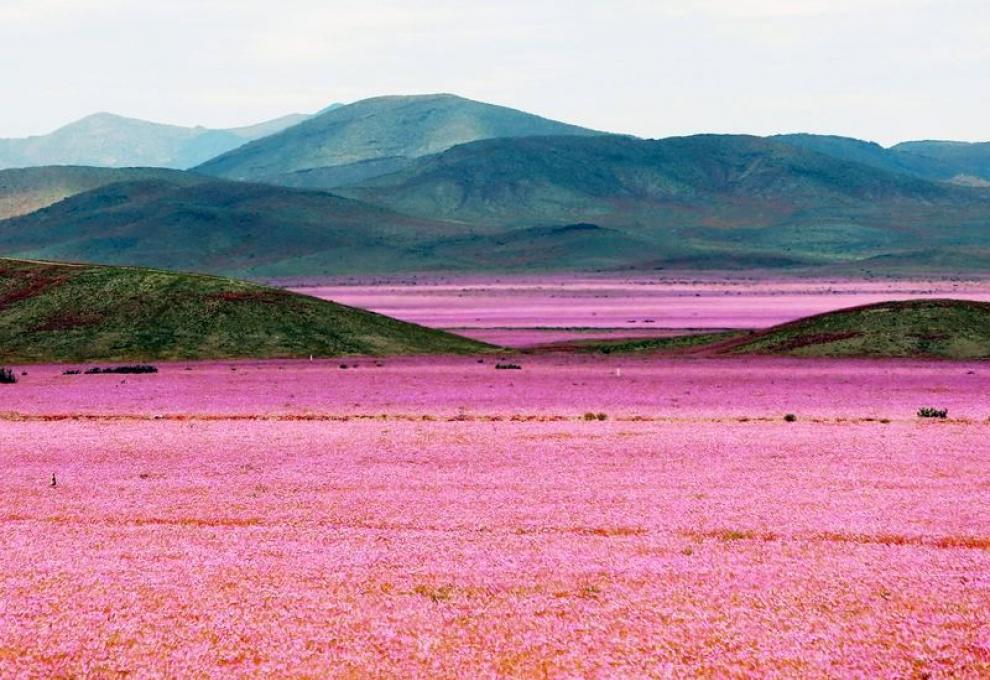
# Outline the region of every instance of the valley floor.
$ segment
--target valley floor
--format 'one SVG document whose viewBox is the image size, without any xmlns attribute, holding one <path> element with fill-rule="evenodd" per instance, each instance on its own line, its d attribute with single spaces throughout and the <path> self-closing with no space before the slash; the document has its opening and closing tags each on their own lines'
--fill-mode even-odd
<svg viewBox="0 0 990 680">
<path fill-rule="evenodd" d="M 630 337 L 663 337 L 670 334 L 706 330 L 763 328 L 819 313 L 890 300 L 922 298 L 947 298 L 990 301 L 990 279 L 972 279 L 893 280 L 742 278 L 712 274 L 621 277 L 617 275 L 568 275 L 481 277 L 425 277 L 387 281 L 354 281 L 311 282 L 294 290 L 429 326 L 449 329 L 475 339 L 518 348 L 575 339 Z"/>
<path fill-rule="evenodd" d="M 494 359 L 459 358 L 163 364 L 156 375 L 62 375 L 63 367 L 27 367 L 16 385 L 1 385 L 0 677 L 685 677 L 987 677 L 990 667 L 990 367 L 985 363 L 739 359 L 662 360 L 544 355 L 513 357 L 522 370 L 495 370 Z M 918 420 L 921 406 L 949 408 L 946 421 Z"/>
</svg>

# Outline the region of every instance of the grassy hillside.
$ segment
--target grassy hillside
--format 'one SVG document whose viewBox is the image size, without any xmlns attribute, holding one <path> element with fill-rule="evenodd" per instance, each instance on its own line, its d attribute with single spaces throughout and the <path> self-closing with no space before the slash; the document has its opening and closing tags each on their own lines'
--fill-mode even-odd
<svg viewBox="0 0 990 680">
<path fill-rule="evenodd" d="M 366 177 L 373 166 L 354 166 L 365 161 L 388 160 L 389 164 L 382 171 L 394 170 L 397 160 L 413 158 L 442 151 L 455 145 L 480 139 L 537 135 L 581 135 L 596 134 L 591 131 L 508 108 L 474 101 L 447 94 L 380 97 L 361 101 L 324 112 L 299 125 L 242 147 L 203 164 L 197 171 L 229 179 L 282 181 L 307 188 L 331 188 L 352 177 L 356 168 Z M 345 173 L 327 171 L 302 175 L 292 175 L 300 171 L 352 165 Z"/>
<path fill-rule="evenodd" d="M 881 303 L 822 314 L 774 327 L 745 338 L 722 351 L 731 353 L 752 353 L 815 357 L 932 357 L 958 359 L 990 358 L 990 303 L 943 299 Z"/>
<path fill-rule="evenodd" d="M 77 166 L 51 166 L 45 167 L 0 170 L 0 220 L 27 214 L 48 206 L 75 195 L 115 183 L 130 181 L 165 180 L 180 184 L 193 184 L 202 180 L 196 175 L 183 173 L 179 171 L 155 168 L 104 168 Z"/>
<path fill-rule="evenodd" d="M 101 360 L 203 359 L 233 357 L 287 357 L 475 352 L 487 347 L 475 341 L 314 298 L 234 280 L 143 269 L 29 262 L 0 259 L 0 362 L 24 363 Z"/>
<path fill-rule="evenodd" d="M 783 355 L 801 357 L 855 357 L 977 359 L 990 358 L 990 303 L 946 299 L 887 302 L 839 310 L 801 319 L 758 331 L 736 330 L 657 338 L 612 339 L 562 342 L 544 347 L 542 351 L 573 351 L 609 354 L 658 354 L 667 355 L 698 354 L 702 355 L 749 354 Z"/>
<path fill-rule="evenodd" d="M 85 165 L 105 167 L 123 167 L 146 166 L 177 168 L 188 168 L 256 139 L 282 130 L 306 119 L 306 115 L 294 114 L 254 125 L 228 129 L 213 129 L 167 125 L 100 112 L 86 117 L 48 134 L 16 139 L 0 139 L 0 168 L 12 168 L 57 165 Z"/>
</svg>

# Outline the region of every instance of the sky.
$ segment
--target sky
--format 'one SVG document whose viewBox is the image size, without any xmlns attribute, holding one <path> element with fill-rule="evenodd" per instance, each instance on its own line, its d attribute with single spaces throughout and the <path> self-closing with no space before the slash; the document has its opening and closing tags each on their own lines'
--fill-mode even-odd
<svg viewBox="0 0 990 680">
<path fill-rule="evenodd" d="M 383 94 L 450 92 L 606 131 L 624 132 L 652 138 L 706 132 L 767 134 L 802 131 L 852 136 L 888 144 L 910 139 L 990 140 L 990 0 L 385 0 L 0 0 L 0 138 L 41 134 L 93 112 L 105 111 L 167 123 L 229 127 Z"/>
</svg>

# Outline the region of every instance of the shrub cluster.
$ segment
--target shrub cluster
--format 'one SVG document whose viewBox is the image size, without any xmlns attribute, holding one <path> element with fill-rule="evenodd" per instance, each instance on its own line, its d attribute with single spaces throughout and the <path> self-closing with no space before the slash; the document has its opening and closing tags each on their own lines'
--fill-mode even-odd
<svg viewBox="0 0 990 680">
<path fill-rule="evenodd" d="M 158 368 L 151 365 L 124 365 L 126 366 L 106 367 L 108 368 L 93 367 L 83 371 L 76 369 L 72 369 L 63 371 L 63 375 L 78 375 L 82 373 L 87 375 L 110 374 L 150 374 L 158 372 Z"/>
<path fill-rule="evenodd" d="M 932 418 L 943 419 L 947 418 L 948 413 L 948 409 L 941 409 L 930 407 L 924 407 L 919 409 L 917 413 L 918 417 L 923 418 Z"/>
<path fill-rule="evenodd" d="M 17 382 L 17 378 L 12 369 L 0 368 L 0 384 L 13 384 Z"/>
<path fill-rule="evenodd" d="M 795 414 L 789 413 L 784 416 L 784 420 L 789 423 L 794 422 L 797 420 L 797 416 Z"/>
<path fill-rule="evenodd" d="M 586 421 L 604 421 L 608 419 L 608 415 L 603 412 L 596 413 L 592 412 L 586 412 L 582 418 Z"/>
<path fill-rule="evenodd" d="M 510 363 L 498 363 L 495 365 L 495 369 L 500 370 L 521 370 L 522 366 L 518 364 Z"/>
</svg>

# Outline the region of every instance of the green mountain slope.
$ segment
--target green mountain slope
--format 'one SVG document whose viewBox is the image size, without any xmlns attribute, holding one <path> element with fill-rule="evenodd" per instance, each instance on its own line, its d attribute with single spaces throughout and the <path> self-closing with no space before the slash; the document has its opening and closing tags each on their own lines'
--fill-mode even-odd
<svg viewBox="0 0 990 680">
<path fill-rule="evenodd" d="M 155 168 L 102 168 L 79 166 L 48 166 L 43 167 L 0 170 L 0 220 L 27 214 L 51 205 L 71 196 L 112 184 L 129 181 L 166 180 L 181 184 L 193 184 L 203 179 L 196 175 L 174 170 Z"/>
<path fill-rule="evenodd" d="M 106 361 L 248 357 L 288 357 L 430 353 L 463 353 L 484 350 L 487 346 L 472 340 L 306 296 L 235 280 L 143 269 L 0 260 L 0 362 L 25 363 L 100 360 Z"/>
<path fill-rule="evenodd" d="M 309 116 L 293 114 L 254 125 L 239 128 L 221 129 L 167 125 L 100 112 L 67 125 L 49 134 L 17 139 L 0 139 L 0 168 L 13 168 L 58 165 L 85 165 L 103 167 L 124 167 L 147 166 L 187 169 L 253 140 L 275 133 L 305 120 Z"/>
<path fill-rule="evenodd" d="M 730 343 L 719 350 L 725 353 L 753 353 L 816 357 L 934 357 L 958 359 L 990 358 L 990 303 L 943 299 L 888 302 L 830 312 L 774 327 Z"/>
<path fill-rule="evenodd" d="M 331 188 L 349 180 L 329 171 L 304 175 L 292 175 L 300 171 L 357 164 L 362 162 L 389 159 L 389 164 L 382 172 L 394 170 L 398 161 L 439 152 L 461 143 L 496 137 L 518 137 L 536 135 L 591 135 L 595 132 L 508 108 L 474 101 L 447 94 L 379 97 L 343 106 L 318 115 L 292 128 L 249 144 L 205 163 L 196 169 L 202 173 L 230 179 L 282 182 L 306 188 Z"/>
<path fill-rule="evenodd" d="M 990 240 L 990 192 L 932 182 L 839 159 L 771 140 L 745 136 L 703 135 L 654 141 L 615 136 L 499 139 L 471 143 L 422 159 L 406 170 L 339 190 L 343 194 L 415 215 L 505 227 L 592 222 L 655 243 L 652 252 L 644 249 L 641 264 L 671 262 L 719 267 L 719 259 L 738 260 L 743 267 L 853 260 L 924 248 L 985 246 Z"/>
</svg>

